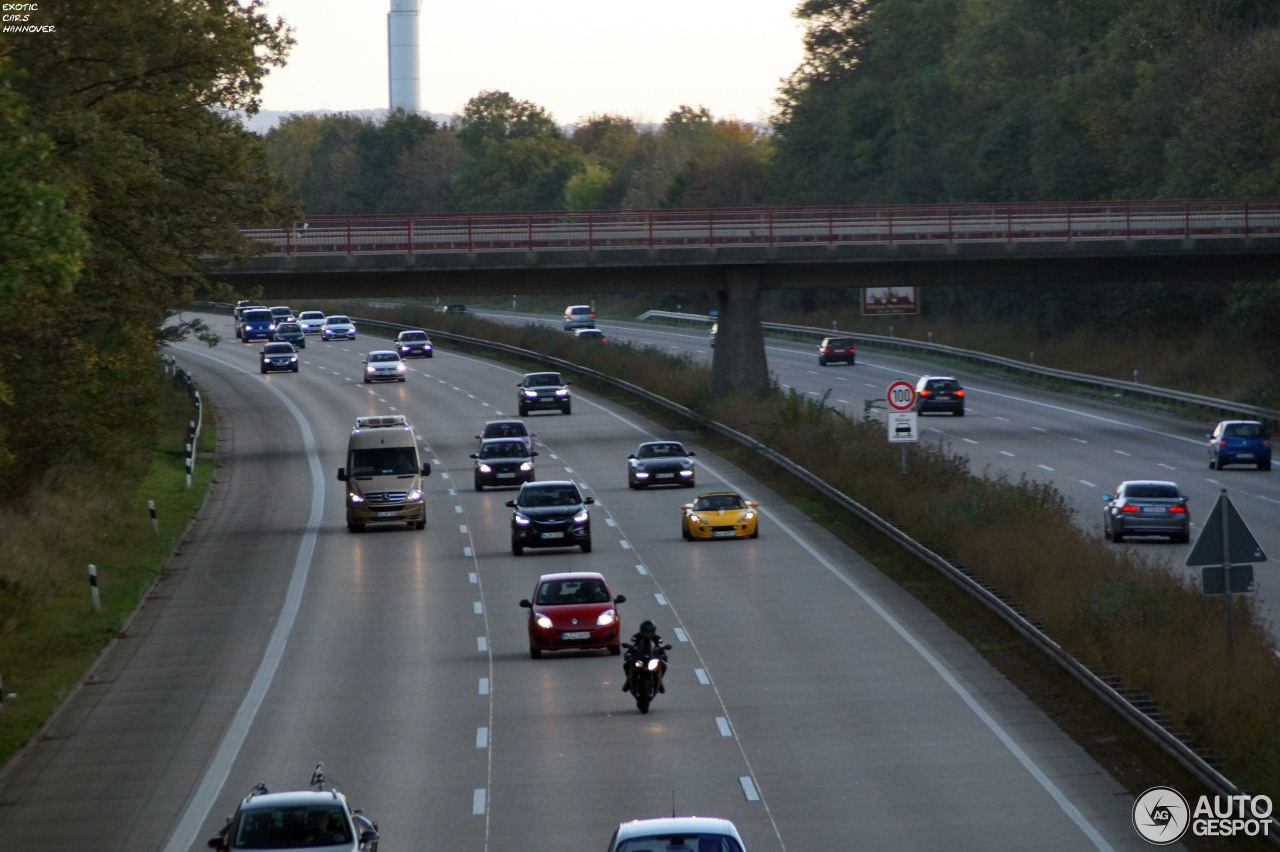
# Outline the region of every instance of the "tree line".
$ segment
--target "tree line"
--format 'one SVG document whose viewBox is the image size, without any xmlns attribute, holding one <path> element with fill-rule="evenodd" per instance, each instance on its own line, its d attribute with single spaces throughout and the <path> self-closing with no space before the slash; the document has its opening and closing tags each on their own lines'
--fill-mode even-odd
<svg viewBox="0 0 1280 852">
<path fill-rule="evenodd" d="M 0 340 L 0 493 L 17 494 L 35 471 L 81 455 L 108 455 L 146 427 L 158 347 L 185 334 L 209 338 L 206 328 L 169 319 L 194 296 L 232 297 L 209 286 L 192 258 L 254 251 L 237 230 L 242 224 L 279 224 L 318 214 L 607 209 L 1280 195 L 1280 8 L 1273 0 L 800 0 L 793 13 L 805 25 L 803 62 L 780 84 L 774 119 L 764 127 L 681 105 L 653 128 L 619 115 L 594 114 L 563 126 L 542 107 L 503 91 L 481 91 L 447 124 L 400 112 L 378 123 L 346 115 L 293 115 L 261 137 L 246 131 L 235 115 L 256 112 L 263 77 L 286 61 L 293 34 L 256 0 L 98 0 L 39 11 L 44 33 L 0 35 L 0 306 L 8 324 Z M 1280 353 L 1280 293 L 1274 281 L 1219 286 L 1082 287 L 1071 291 L 1018 287 L 931 291 L 925 309 L 971 322 L 1014 318 L 1052 335 L 1084 326 L 1109 334 L 1139 327 L 1173 335 L 1218 330 L 1268 353 Z M 845 295 L 818 292 L 798 295 L 798 307 L 819 310 Z"/>
</svg>

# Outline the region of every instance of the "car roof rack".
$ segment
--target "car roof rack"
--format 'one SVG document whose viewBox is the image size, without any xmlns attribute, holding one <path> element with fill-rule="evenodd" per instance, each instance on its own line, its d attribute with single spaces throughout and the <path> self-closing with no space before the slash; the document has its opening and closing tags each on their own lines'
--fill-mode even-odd
<svg viewBox="0 0 1280 852">
<path fill-rule="evenodd" d="M 389 427 L 408 427 L 407 418 L 403 415 L 377 415 L 375 416 L 362 416 L 356 418 L 356 429 L 388 428 Z"/>
</svg>

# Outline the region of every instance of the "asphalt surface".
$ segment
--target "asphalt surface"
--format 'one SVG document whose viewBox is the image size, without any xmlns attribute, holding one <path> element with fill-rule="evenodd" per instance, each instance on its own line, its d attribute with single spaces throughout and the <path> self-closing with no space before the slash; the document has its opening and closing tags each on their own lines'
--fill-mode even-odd
<svg viewBox="0 0 1280 852">
<path fill-rule="evenodd" d="M 447 352 L 413 362 L 407 383 L 365 386 L 358 379 L 360 357 L 380 344 L 363 337 L 353 343 L 309 343 L 298 374 L 257 374 L 254 346 L 181 347 L 178 356 L 219 409 L 219 464 L 210 501 L 147 603 L 39 740 L 0 775 L 0 839 L 4 848 L 111 850 L 200 849 L 254 782 L 276 789 L 303 788 L 315 763 L 381 826 L 384 849 L 599 849 L 621 819 L 679 813 L 727 817 L 737 824 L 750 850 L 1146 848 L 1129 823 L 1133 798 L 961 640 L 879 572 L 758 483 L 687 436 L 663 431 L 626 410 L 578 392 L 572 416 L 532 414 L 539 478 L 574 478 L 593 496 L 594 553 L 554 549 L 509 553 L 507 490 L 472 491 L 469 454 L 482 421 L 514 412 L 516 370 Z M 628 601 L 620 607 L 627 635 L 647 617 L 673 645 L 667 691 L 644 716 L 620 689 L 621 661 L 602 652 L 553 654 L 530 660 L 521 598 L 528 597 L 539 574 L 564 570 L 600 570 Z M 355 416 L 403 412 L 417 428 L 434 471 L 427 481 L 428 529 L 377 528 L 355 536 L 346 531 L 337 469 Z M 687 543 L 679 535 L 679 506 L 700 490 L 735 489 L 764 504 L 759 540 Z M 625 458 L 641 440 L 683 438 L 699 455 L 698 489 L 634 491 L 626 487 Z M 214 327 L 230 336 L 229 317 L 214 317 Z"/>
</svg>

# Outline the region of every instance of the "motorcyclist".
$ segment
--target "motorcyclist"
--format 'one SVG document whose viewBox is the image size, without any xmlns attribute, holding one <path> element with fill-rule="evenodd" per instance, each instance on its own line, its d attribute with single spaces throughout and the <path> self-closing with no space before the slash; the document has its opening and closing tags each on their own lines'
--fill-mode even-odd
<svg viewBox="0 0 1280 852">
<path fill-rule="evenodd" d="M 625 679 L 621 691 L 628 692 L 633 692 L 634 683 L 635 661 L 639 655 L 638 647 L 645 639 L 652 643 L 655 652 L 661 661 L 658 669 L 657 686 L 657 691 L 661 693 L 665 692 L 663 680 L 667 666 L 667 657 L 662 639 L 656 632 L 656 625 L 650 620 L 645 619 L 640 625 L 638 632 L 632 636 L 631 641 L 624 658 L 624 667 Z"/>
</svg>

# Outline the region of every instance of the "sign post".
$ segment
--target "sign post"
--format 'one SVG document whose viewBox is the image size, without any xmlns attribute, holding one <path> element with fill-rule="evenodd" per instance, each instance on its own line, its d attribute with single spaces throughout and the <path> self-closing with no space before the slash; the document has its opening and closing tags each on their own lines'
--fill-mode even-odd
<svg viewBox="0 0 1280 852">
<path fill-rule="evenodd" d="M 902 472 L 906 473 L 905 444 L 918 441 L 918 414 L 913 410 L 915 401 L 915 390 L 913 385 L 903 379 L 891 383 L 887 390 L 886 397 L 891 410 L 886 417 L 889 443 L 902 443 Z"/>
<path fill-rule="evenodd" d="M 1205 594 L 1223 594 L 1224 599 L 1228 654 L 1233 652 L 1231 593 L 1252 590 L 1252 563 L 1265 562 L 1267 557 L 1228 497 L 1226 489 L 1222 490 L 1185 562 L 1190 567 L 1203 567 L 1202 589 Z"/>
</svg>

